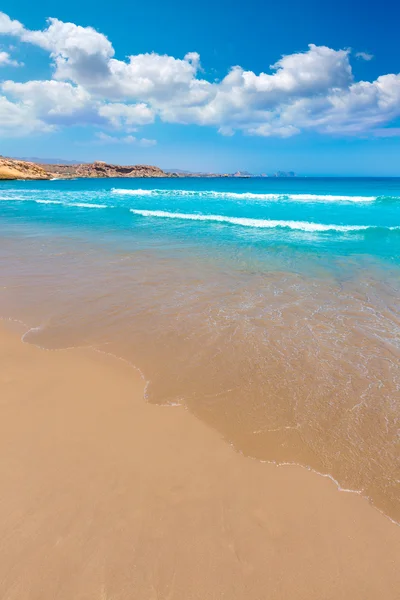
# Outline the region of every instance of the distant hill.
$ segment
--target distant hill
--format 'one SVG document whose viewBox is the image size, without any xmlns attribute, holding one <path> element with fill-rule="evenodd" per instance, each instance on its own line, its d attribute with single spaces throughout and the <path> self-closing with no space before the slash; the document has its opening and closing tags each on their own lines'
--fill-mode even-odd
<svg viewBox="0 0 400 600">
<path fill-rule="evenodd" d="M 44 169 L 55 178 L 112 178 L 116 177 L 135 178 L 148 178 L 173 177 L 173 175 L 164 171 L 158 167 L 147 165 L 118 165 L 110 164 L 100 161 L 96 161 L 92 163 L 54 164 L 40 164 Z"/>
<path fill-rule="evenodd" d="M 60 164 L 48 163 L 37 163 L 9 158 L 0 157 L 0 179 L 4 180 L 25 179 L 38 179 L 93 178 L 125 177 L 128 178 L 148 178 L 173 177 L 174 175 L 165 172 L 158 167 L 146 165 L 137 165 L 125 166 L 109 164 L 99 161 L 92 163 L 81 163 L 73 162 Z"/>
<path fill-rule="evenodd" d="M 181 177 L 205 177 L 203 178 L 209 177 L 214 178 L 230 176 L 231 175 L 224 174 L 205 172 L 200 172 L 190 171 L 179 169 L 164 169 L 165 172 L 174 175 Z"/>
<path fill-rule="evenodd" d="M 194 172 L 178 169 L 167 169 L 163 170 L 158 167 L 147 165 L 118 165 L 106 163 L 102 161 L 95 161 L 91 163 L 82 163 L 78 161 L 66 161 L 59 159 L 39 158 L 35 157 L 27 158 L 8 158 L 0 156 L 0 179 L 21 179 L 80 178 L 136 177 L 141 178 L 173 177 L 180 178 L 185 177 L 202 178 L 242 178 L 269 177 L 265 174 L 256 175 L 247 171 L 238 171 L 234 173 L 216 173 Z M 297 177 L 295 173 L 291 171 L 286 172 L 278 171 L 272 177 L 288 178 Z"/>
<path fill-rule="evenodd" d="M 29 157 L 12 157 L 13 159 L 23 161 L 42 164 L 62 164 L 69 165 L 80 164 L 80 161 L 76 161 L 74 160 L 70 161 L 61 159 L 54 158 L 54 159 L 49 158 Z"/>
</svg>

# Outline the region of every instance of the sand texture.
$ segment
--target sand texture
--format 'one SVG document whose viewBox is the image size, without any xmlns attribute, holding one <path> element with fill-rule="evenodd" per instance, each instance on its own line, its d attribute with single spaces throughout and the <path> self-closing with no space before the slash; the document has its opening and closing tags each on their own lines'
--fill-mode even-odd
<svg viewBox="0 0 400 600">
<path fill-rule="evenodd" d="M 1 600 L 181 600 L 234 599 L 337 600 L 397 600 L 400 587 L 400 529 L 357 494 L 339 492 L 333 482 L 299 467 L 278 467 L 249 459 L 235 452 L 222 438 L 182 407 L 151 406 L 143 400 L 144 380 L 126 362 L 89 350 L 44 351 L 20 341 L 21 332 L 2 328 L 0 335 L 0 594 Z"/>
</svg>

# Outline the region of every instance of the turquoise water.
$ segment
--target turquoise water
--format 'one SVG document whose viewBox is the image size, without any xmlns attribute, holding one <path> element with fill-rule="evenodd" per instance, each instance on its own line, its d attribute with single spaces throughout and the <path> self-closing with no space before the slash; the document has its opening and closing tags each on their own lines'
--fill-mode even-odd
<svg viewBox="0 0 400 600">
<path fill-rule="evenodd" d="M 123 244 L 159 245 L 167 248 L 169 244 L 183 248 L 196 248 L 197 253 L 212 247 L 217 251 L 228 253 L 246 249 L 262 260 L 269 251 L 290 251 L 338 256 L 365 254 L 385 259 L 395 264 L 400 253 L 400 179 L 198 179 L 133 180 L 80 180 L 41 182 L 14 182 L 0 183 L 0 212 L 2 223 L 26 225 L 47 228 L 49 235 L 52 227 L 85 231 L 85 235 L 97 236 L 101 232 L 118 244 L 118 235 Z"/>
<path fill-rule="evenodd" d="M 226 179 L 170 178 L 156 179 L 59 180 L 39 182 L 0 182 L 0 245 L 1 273 L 0 316 L 25 322 L 25 341 L 49 348 L 91 345 L 125 358 L 141 369 L 147 382 L 146 399 L 166 405 L 183 404 L 216 429 L 240 451 L 266 461 L 298 463 L 330 476 L 343 488 L 359 491 L 397 521 L 400 517 L 399 489 L 400 355 L 400 179 Z"/>
</svg>

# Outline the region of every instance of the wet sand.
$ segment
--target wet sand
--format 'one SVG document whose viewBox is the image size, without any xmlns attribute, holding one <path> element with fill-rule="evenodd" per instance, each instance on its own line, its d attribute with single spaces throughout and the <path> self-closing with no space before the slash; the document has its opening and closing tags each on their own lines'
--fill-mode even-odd
<svg viewBox="0 0 400 600">
<path fill-rule="evenodd" d="M 396 273 L 369 268 L 357 277 L 338 278 L 316 273 L 311 267 L 309 275 L 284 271 L 239 269 L 235 262 L 197 256 L 172 257 L 165 251 L 122 250 L 119 243 L 110 249 L 85 238 L 73 240 L 60 229 L 57 239 L 41 237 L 35 225 L 27 239 L 17 234 L 2 237 L 0 247 L 1 277 L 0 316 L 26 323 L 24 340 L 41 348 L 54 349 L 89 346 L 108 351 L 139 367 L 149 381 L 145 396 L 149 403 L 160 405 L 181 403 L 246 456 L 264 461 L 299 464 L 333 477 L 342 488 L 360 491 L 378 508 L 400 524 L 400 491 L 398 431 L 400 408 L 398 385 L 400 374 L 400 321 L 398 316 L 399 280 Z"/>
<path fill-rule="evenodd" d="M 124 362 L 88 349 L 45 351 L 20 341 L 21 332 L 0 328 L 0 597 L 4 600 L 168 599 L 172 600 L 207 599 L 333 599 L 396 599 L 400 588 L 400 529 L 357 494 L 339 492 L 333 482 L 297 466 L 275 467 L 239 455 L 214 432 L 182 407 L 164 407 L 147 404 L 143 399 L 144 383 L 137 371 Z"/>
</svg>

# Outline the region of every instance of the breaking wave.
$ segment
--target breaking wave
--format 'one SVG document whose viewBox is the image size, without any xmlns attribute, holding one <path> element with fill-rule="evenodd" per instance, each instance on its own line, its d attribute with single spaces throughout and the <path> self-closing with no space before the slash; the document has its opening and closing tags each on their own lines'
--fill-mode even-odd
<svg viewBox="0 0 400 600">
<path fill-rule="evenodd" d="M 42 205 L 56 205 L 61 207 L 70 208 L 107 209 L 121 212 L 126 214 L 130 213 L 142 217 L 150 217 L 164 219 L 171 219 L 206 222 L 213 222 L 252 228 L 265 229 L 273 229 L 277 228 L 308 232 L 338 232 L 342 233 L 366 231 L 380 231 L 384 232 L 393 231 L 400 231 L 400 226 L 355 225 L 330 224 L 313 222 L 298 220 L 287 220 L 261 219 L 214 214 L 172 212 L 160 210 L 137 209 L 115 205 L 111 205 L 85 202 L 67 202 L 59 200 L 41 199 L 31 199 L 24 202 L 32 203 Z"/>
<path fill-rule="evenodd" d="M 342 225 L 315 223 L 303 221 L 258 219 L 238 217 L 232 217 L 221 215 L 211 215 L 179 213 L 160 211 L 129 209 L 133 214 L 145 217 L 149 217 L 175 219 L 197 221 L 205 221 L 225 223 L 247 227 L 270 229 L 279 228 L 283 228 L 308 232 L 326 232 L 331 231 L 346 232 L 372 230 L 377 229 L 400 230 L 400 227 L 381 227 L 365 225 Z"/>
<path fill-rule="evenodd" d="M 373 202 L 382 198 L 378 196 L 352 196 L 317 194 L 295 194 L 273 193 L 264 193 L 242 192 L 244 193 L 216 191 L 210 190 L 202 191 L 175 189 L 170 190 L 166 189 L 128 189 L 112 188 L 111 193 L 121 195 L 128 195 L 141 197 L 144 196 L 182 196 L 204 198 L 212 198 L 244 200 L 248 199 L 263 200 L 289 200 L 303 202 L 351 202 L 360 203 Z"/>
</svg>

